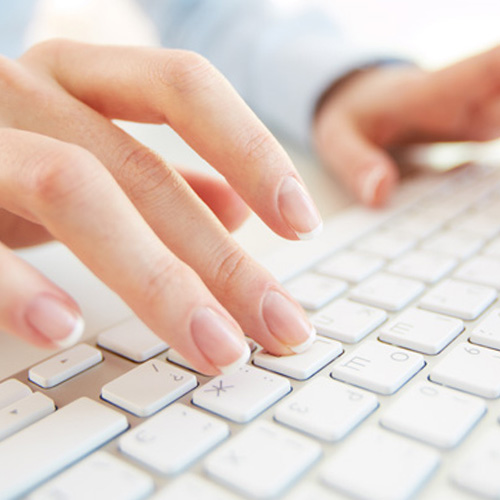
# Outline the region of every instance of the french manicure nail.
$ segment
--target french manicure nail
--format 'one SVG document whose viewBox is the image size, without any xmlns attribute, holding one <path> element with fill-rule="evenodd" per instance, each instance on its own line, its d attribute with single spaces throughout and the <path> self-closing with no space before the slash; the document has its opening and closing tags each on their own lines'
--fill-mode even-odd
<svg viewBox="0 0 500 500">
<path fill-rule="evenodd" d="M 266 291 L 263 301 L 262 312 L 264 320 L 271 334 L 280 342 L 296 353 L 305 352 L 314 341 L 316 336 L 315 328 L 310 324 L 301 308 L 280 292 L 273 290 Z"/>
<path fill-rule="evenodd" d="M 312 239 L 322 231 L 322 221 L 318 211 L 314 203 L 302 185 L 293 176 L 287 176 L 283 180 L 279 189 L 278 196 L 278 204 L 280 212 L 282 216 L 290 227 L 301 240 Z"/>
<path fill-rule="evenodd" d="M 249 360 L 250 354 L 250 350 L 242 334 L 231 325 L 229 321 L 213 309 L 206 307 L 200 307 L 193 314 L 191 321 L 191 332 L 194 342 L 207 359 L 224 374 L 230 373 L 235 371 Z"/>
<path fill-rule="evenodd" d="M 40 334 L 61 348 L 67 348 L 77 343 L 83 334 L 84 326 L 83 318 L 77 313 L 69 308 L 60 300 L 48 294 L 43 294 L 36 297 L 28 306 L 25 313 L 25 318 L 28 324 Z"/>
<path fill-rule="evenodd" d="M 377 197 L 377 193 L 382 183 L 386 176 L 386 172 L 385 168 L 379 166 L 375 166 L 367 172 L 362 174 L 361 180 L 360 191 L 361 195 L 361 199 L 365 204 L 370 205 L 374 203 Z"/>
</svg>

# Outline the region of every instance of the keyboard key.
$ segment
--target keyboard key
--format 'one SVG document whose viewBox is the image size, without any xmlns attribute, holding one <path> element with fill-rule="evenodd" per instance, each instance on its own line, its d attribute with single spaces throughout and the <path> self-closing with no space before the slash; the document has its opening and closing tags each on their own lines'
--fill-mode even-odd
<svg viewBox="0 0 500 500">
<path fill-rule="evenodd" d="M 496 290 L 492 288 L 468 283 L 456 280 L 449 279 L 437 285 L 423 296 L 419 302 L 420 307 L 439 313 L 448 314 L 466 320 L 472 320 L 476 318 L 494 301 L 497 296 Z"/>
<path fill-rule="evenodd" d="M 424 291 L 425 287 L 424 284 L 418 281 L 384 273 L 379 273 L 353 288 L 350 293 L 350 297 L 355 300 L 377 307 L 381 307 L 390 311 L 399 311 Z"/>
<path fill-rule="evenodd" d="M 34 383 L 44 388 L 51 388 L 88 369 L 102 361 L 102 353 L 97 349 L 86 344 L 80 344 L 53 357 L 35 366 L 29 370 L 29 379 Z"/>
<path fill-rule="evenodd" d="M 318 459 L 321 453 L 321 448 L 319 444 L 307 438 L 285 429 L 273 423 L 264 421 L 258 421 L 247 428 L 230 440 L 209 456 L 205 462 L 205 469 L 209 475 L 240 492 L 251 497 L 262 498 L 268 498 L 276 496 L 285 490 Z"/>
<path fill-rule="evenodd" d="M 157 336 L 137 318 L 132 318 L 124 322 L 119 324 L 106 331 L 99 334 L 97 341 L 98 345 L 106 349 L 137 362 L 141 362 L 151 358 L 164 351 L 168 348 L 167 344 Z"/>
<path fill-rule="evenodd" d="M 464 214 L 451 223 L 451 227 L 458 230 L 466 231 L 479 236 L 485 239 L 490 239 L 500 232 L 500 223 L 498 219 L 498 212 L 495 217 L 491 214 L 486 213 L 481 211 L 482 212 L 472 212 Z"/>
<path fill-rule="evenodd" d="M 333 378 L 341 380 L 381 394 L 393 394 L 425 365 L 423 357 L 419 354 L 389 346 L 376 341 L 367 341 L 349 354 L 343 356 L 333 367 L 331 374 Z"/>
<path fill-rule="evenodd" d="M 347 284 L 343 281 L 330 277 L 308 272 L 304 273 L 293 279 L 285 283 L 285 287 L 292 296 L 305 308 L 314 310 L 318 309 L 343 293 L 347 288 Z"/>
<path fill-rule="evenodd" d="M 236 422 L 244 423 L 249 421 L 277 401 L 291 390 L 290 382 L 285 378 L 246 364 L 236 372 L 228 375 L 221 375 L 214 378 L 209 382 L 195 390 L 193 397 L 193 403 L 199 406 Z"/>
<path fill-rule="evenodd" d="M 382 416 L 381 421 L 382 425 L 392 430 L 441 448 L 451 448 L 457 445 L 470 431 L 484 414 L 487 408 L 484 400 L 457 392 L 428 382 L 421 382 L 408 390 L 397 399 Z"/>
<path fill-rule="evenodd" d="M 414 247 L 416 243 L 416 239 L 406 232 L 393 230 L 380 230 L 367 236 L 355 244 L 355 249 L 387 259 L 392 259 L 397 257 Z"/>
<path fill-rule="evenodd" d="M 495 349 L 500 350 L 500 308 L 495 308 L 477 325 L 473 329 L 470 339 L 471 342 Z"/>
<path fill-rule="evenodd" d="M 301 431 L 327 441 L 335 441 L 340 440 L 377 408 L 378 404 L 377 398 L 372 394 L 349 386 L 326 377 L 319 377 L 312 381 L 297 392 L 293 394 L 277 406 L 274 416 L 276 420 Z"/>
<path fill-rule="evenodd" d="M 500 428 L 490 428 L 480 439 L 460 460 L 453 470 L 451 475 L 453 482 L 461 488 L 486 498 L 500 498 L 500 477 L 499 473 L 500 467 Z"/>
<path fill-rule="evenodd" d="M 414 251 L 407 254 L 395 261 L 388 267 L 388 271 L 395 274 L 419 280 L 431 284 L 436 282 L 442 278 L 452 270 L 457 264 L 457 260 L 451 257 L 446 256 L 423 251 Z"/>
<path fill-rule="evenodd" d="M 37 392 L 23 398 L 0 410 L 0 441 L 37 421 L 55 411 L 54 401 L 41 393 Z"/>
<path fill-rule="evenodd" d="M 323 262 L 318 266 L 317 271 L 323 274 L 356 283 L 358 283 L 382 268 L 385 262 L 384 259 L 352 250 L 338 253 Z"/>
<path fill-rule="evenodd" d="M 435 382 L 470 393 L 487 398 L 496 398 L 500 396 L 500 354 L 495 351 L 467 343 L 463 343 L 458 345 L 450 352 L 431 370 L 430 379 Z"/>
<path fill-rule="evenodd" d="M 195 376 L 183 370 L 174 367 L 160 360 L 155 359 L 142 364 L 103 386 L 101 393 L 102 398 L 138 416 L 143 417 L 151 415 L 196 387 L 197 381 Z"/>
<path fill-rule="evenodd" d="M 464 324 L 461 320 L 414 308 L 405 311 L 391 321 L 384 325 L 380 329 L 380 340 L 392 344 L 426 354 L 437 354 L 462 332 L 464 328 Z"/>
<path fill-rule="evenodd" d="M 16 379 L 10 379 L 0 383 L 0 409 L 4 408 L 17 401 L 32 394 L 31 389 L 27 385 L 22 383 Z"/>
<path fill-rule="evenodd" d="M 483 253 L 487 255 L 495 257 L 500 258 L 500 238 L 496 238 L 483 249 Z"/>
<path fill-rule="evenodd" d="M 439 454 L 433 450 L 422 445 L 380 429 L 363 429 L 353 437 L 322 467 L 321 477 L 328 485 L 355 498 L 375 500 L 399 500 L 408 499 L 414 496 L 430 477 L 439 464 Z"/>
<path fill-rule="evenodd" d="M 229 436 L 229 428 L 227 424 L 203 413 L 182 404 L 174 404 L 133 429 L 119 439 L 119 449 L 125 454 L 163 474 L 176 474 L 193 463 L 209 450 Z"/>
<path fill-rule="evenodd" d="M 500 289 L 500 259 L 486 256 L 478 256 L 465 263 L 458 269 L 454 275 L 456 278 L 496 288 L 497 290 Z"/>
<path fill-rule="evenodd" d="M 338 496 L 332 493 L 327 487 L 311 481 L 309 482 L 302 482 L 291 490 L 288 495 L 286 495 L 284 500 L 345 500 L 345 496 Z"/>
<path fill-rule="evenodd" d="M 263 351 L 258 352 L 254 357 L 253 361 L 255 365 L 281 374 L 299 380 L 304 380 L 310 377 L 329 363 L 343 352 L 342 345 L 338 342 L 318 337 L 309 349 L 303 353 L 287 356 L 274 356 Z"/>
<path fill-rule="evenodd" d="M 129 427 L 125 416 L 101 404 L 87 398 L 80 398 L 30 426 L 22 430 L 0 443 L 0 482 L 3 498 L 10 498 L 22 495 L 32 488 L 99 447 Z"/>
<path fill-rule="evenodd" d="M 150 500 L 237 500 L 241 500 L 241 497 L 235 495 L 202 477 L 190 473 L 183 475 L 154 495 Z"/>
<path fill-rule="evenodd" d="M 154 484 L 152 478 L 145 473 L 106 452 L 98 451 L 52 480 L 29 496 L 29 500 L 53 500 L 57 499 L 72 500 L 90 499 L 95 500 L 141 500 L 153 492 Z"/>
<path fill-rule="evenodd" d="M 484 240 L 478 236 L 467 232 L 452 230 L 448 230 L 440 233 L 427 240 L 422 244 L 422 249 L 450 256 L 459 259 L 466 259 L 478 251 L 484 245 Z"/>
<path fill-rule="evenodd" d="M 402 231 L 418 239 L 425 238 L 435 232 L 442 226 L 443 222 L 436 217 L 429 214 L 428 212 L 415 210 L 417 211 L 406 212 L 389 221 L 386 225 L 390 229 Z"/>
<path fill-rule="evenodd" d="M 355 343 L 365 337 L 386 320 L 388 314 L 383 310 L 361 304 L 345 299 L 340 299 L 327 306 L 310 318 L 312 323 L 320 334 L 347 343 Z"/>
</svg>

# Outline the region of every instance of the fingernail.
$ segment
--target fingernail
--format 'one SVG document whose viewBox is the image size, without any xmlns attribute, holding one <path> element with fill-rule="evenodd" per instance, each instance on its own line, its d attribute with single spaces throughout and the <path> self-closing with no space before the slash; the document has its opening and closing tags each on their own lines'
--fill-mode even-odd
<svg viewBox="0 0 500 500">
<path fill-rule="evenodd" d="M 46 338 L 58 346 L 63 348 L 67 348 L 77 343 L 83 334 L 84 326 L 84 322 L 82 317 L 78 313 L 68 308 L 61 300 L 49 295 L 39 295 L 29 304 L 25 314 L 25 318 L 29 325 Z"/>
<path fill-rule="evenodd" d="M 378 192 L 381 185 L 386 176 L 386 169 L 380 166 L 375 166 L 367 172 L 362 174 L 360 184 L 360 189 L 361 199 L 364 204 L 370 205 L 376 202 L 378 198 Z"/>
<path fill-rule="evenodd" d="M 319 213 L 314 203 L 302 185 L 293 176 L 287 176 L 283 180 L 279 189 L 278 196 L 278 204 L 280 212 L 282 216 L 290 227 L 301 240 L 311 239 L 318 235 L 322 229 L 322 221 Z"/>
<path fill-rule="evenodd" d="M 264 320 L 271 334 L 280 342 L 296 353 L 305 352 L 314 341 L 316 336 L 316 332 L 314 328 L 310 323 L 301 308 L 281 293 L 270 289 L 265 295 L 263 300 L 262 311 Z"/>
<path fill-rule="evenodd" d="M 232 373 L 247 362 L 250 356 L 250 350 L 242 334 L 231 325 L 228 320 L 211 308 L 202 307 L 197 309 L 194 313 L 191 320 L 191 332 L 194 342 L 207 359 L 224 374 Z"/>
</svg>

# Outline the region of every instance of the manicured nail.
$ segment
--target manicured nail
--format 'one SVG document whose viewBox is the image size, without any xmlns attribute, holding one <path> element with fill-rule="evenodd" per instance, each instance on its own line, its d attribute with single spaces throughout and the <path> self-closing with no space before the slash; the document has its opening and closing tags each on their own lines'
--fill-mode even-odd
<svg viewBox="0 0 500 500">
<path fill-rule="evenodd" d="M 313 326 L 311 325 L 302 309 L 283 294 L 274 290 L 269 290 L 264 297 L 263 301 L 262 310 L 264 320 L 271 334 L 280 342 L 296 353 L 305 352 L 314 341 L 316 336 L 316 332 Z"/>
<path fill-rule="evenodd" d="M 202 307 L 197 309 L 194 313 L 191 320 L 191 334 L 196 345 L 209 361 L 223 373 L 227 374 L 235 371 L 249 360 L 250 354 L 250 350 L 243 336 L 227 319 L 211 308 Z"/>
<path fill-rule="evenodd" d="M 29 305 L 25 313 L 25 318 L 29 325 L 46 338 L 58 346 L 63 348 L 67 348 L 77 343 L 83 334 L 84 326 L 83 318 L 77 313 L 69 308 L 61 300 L 49 295 L 45 294 L 37 296 Z"/>
<path fill-rule="evenodd" d="M 293 176 L 287 176 L 283 180 L 279 189 L 278 196 L 278 204 L 280 212 L 282 216 L 290 227 L 301 240 L 312 239 L 322 231 L 322 221 L 319 213 L 314 203 L 302 185 Z"/>
<path fill-rule="evenodd" d="M 382 183 L 386 176 L 386 169 L 380 166 L 375 166 L 366 173 L 363 172 L 360 181 L 360 193 L 362 202 L 367 205 L 372 205 L 378 198 L 377 194 Z"/>
</svg>

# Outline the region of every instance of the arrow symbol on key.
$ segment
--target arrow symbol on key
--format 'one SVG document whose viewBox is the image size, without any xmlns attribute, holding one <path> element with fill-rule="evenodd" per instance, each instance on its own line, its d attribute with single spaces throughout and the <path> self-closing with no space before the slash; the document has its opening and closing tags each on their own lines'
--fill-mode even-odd
<svg viewBox="0 0 500 500">
<path fill-rule="evenodd" d="M 61 362 L 59 363 L 63 364 L 67 362 L 68 360 L 69 359 L 65 358 L 59 361 Z"/>
<path fill-rule="evenodd" d="M 9 412 L 9 413 L 13 415 L 17 415 L 18 414 L 18 410 L 17 409 L 13 409 L 13 410 Z"/>
</svg>

